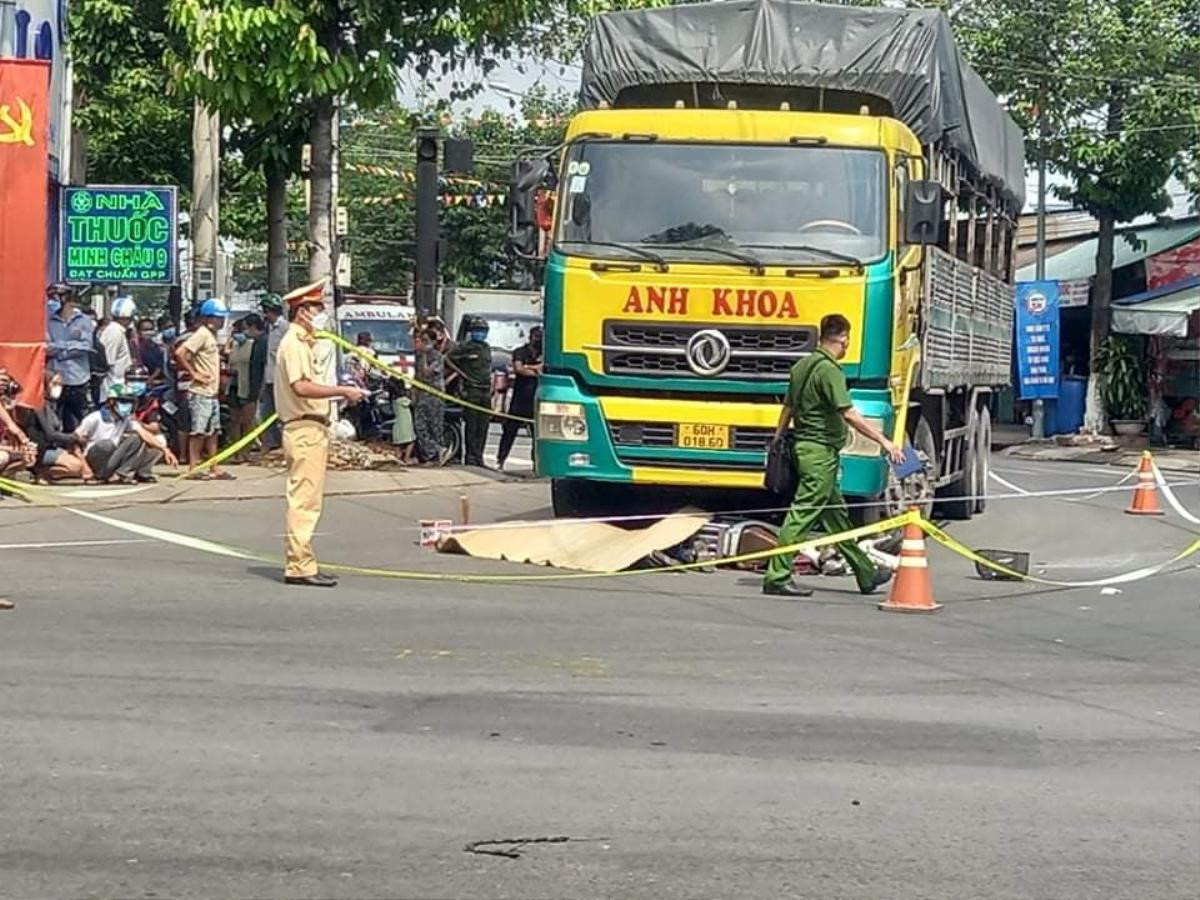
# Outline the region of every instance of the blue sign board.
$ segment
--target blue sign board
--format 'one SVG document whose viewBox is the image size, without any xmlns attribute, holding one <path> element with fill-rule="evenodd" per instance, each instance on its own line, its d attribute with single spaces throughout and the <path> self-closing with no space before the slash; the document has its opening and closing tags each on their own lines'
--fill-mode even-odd
<svg viewBox="0 0 1200 900">
<path fill-rule="evenodd" d="M 177 193 L 175 187 L 119 186 L 64 187 L 60 215 L 60 272 L 62 280 L 72 284 L 115 283 L 126 285 L 168 285 L 177 282 Z"/>
<path fill-rule="evenodd" d="M 1057 281 L 1020 282 L 1016 286 L 1015 312 L 1016 346 L 1020 394 L 1020 399 L 1056 398 L 1058 394 L 1059 376 L 1059 286 Z"/>
</svg>

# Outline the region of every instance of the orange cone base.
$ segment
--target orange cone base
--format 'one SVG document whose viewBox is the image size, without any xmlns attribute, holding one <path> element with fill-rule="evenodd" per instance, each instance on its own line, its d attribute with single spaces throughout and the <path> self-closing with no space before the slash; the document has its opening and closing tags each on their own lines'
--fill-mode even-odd
<svg viewBox="0 0 1200 900">
<path fill-rule="evenodd" d="M 1165 514 L 1162 509 L 1139 509 L 1132 507 L 1125 510 L 1125 513 L 1129 515 L 1142 516 L 1161 516 Z"/>
<path fill-rule="evenodd" d="M 891 612 L 917 614 L 939 612 L 943 607 L 943 605 L 935 602 L 928 606 L 917 606 L 894 604 L 890 597 L 888 600 L 877 604 L 877 608 L 882 611 Z"/>
</svg>

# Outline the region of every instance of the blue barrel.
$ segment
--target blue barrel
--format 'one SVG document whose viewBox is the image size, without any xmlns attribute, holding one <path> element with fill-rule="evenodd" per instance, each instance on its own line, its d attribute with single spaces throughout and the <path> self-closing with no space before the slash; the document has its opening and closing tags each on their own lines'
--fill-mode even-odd
<svg viewBox="0 0 1200 900">
<path fill-rule="evenodd" d="M 1054 434 L 1075 434 L 1083 426 L 1088 378 L 1080 376 L 1061 376 L 1059 384 L 1059 397 L 1056 405 Z"/>
</svg>

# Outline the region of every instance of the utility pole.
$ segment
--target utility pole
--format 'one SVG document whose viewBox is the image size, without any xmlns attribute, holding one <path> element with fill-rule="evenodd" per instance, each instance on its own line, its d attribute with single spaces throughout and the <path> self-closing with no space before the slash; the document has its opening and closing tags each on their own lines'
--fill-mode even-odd
<svg viewBox="0 0 1200 900">
<path fill-rule="evenodd" d="M 1037 112 L 1038 124 L 1037 149 L 1038 181 L 1036 250 L 1036 280 L 1043 281 L 1046 275 L 1046 181 L 1047 172 L 1045 148 L 1046 128 L 1043 104 L 1039 103 Z M 1045 406 L 1043 398 L 1036 398 L 1033 403 L 1032 426 L 1032 438 L 1037 439 L 1045 439 Z"/>
<path fill-rule="evenodd" d="M 423 127 L 418 130 L 416 140 L 416 161 L 415 184 L 416 204 L 415 217 L 416 247 L 414 301 L 418 316 L 423 318 L 436 314 L 437 308 L 439 225 L 438 216 L 438 132 L 436 128 Z"/>
<path fill-rule="evenodd" d="M 194 305 L 212 296 L 216 280 L 219 226 L 219 181 L 220 125 L 218 112 L 207 109 L 198 98 L 194 104 L 192 134 L 193 156 L 193 197 L 190 217 L 192 253 L 192 301 Z M 211 70 L 207 55 L 201 52 L 196 64 L 205 74 Z M 206 13 L 202 5 L 199 15 L 205 17 Z"/>
</svg>

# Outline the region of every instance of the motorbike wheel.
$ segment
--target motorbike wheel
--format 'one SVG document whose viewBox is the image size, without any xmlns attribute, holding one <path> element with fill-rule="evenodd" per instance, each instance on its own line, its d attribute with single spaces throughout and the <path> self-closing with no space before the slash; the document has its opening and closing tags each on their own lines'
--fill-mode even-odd
<svg viewBox="0 0 1200 900">
<path fill-rule="evenodd" d="M 443 433 L 443 445 L 446 451 L 446 458 L 448 463 L 461 464 L 464 460 L 464 439 L 462 421 L 447 421 L 444 426 Z"/>
</svg>

